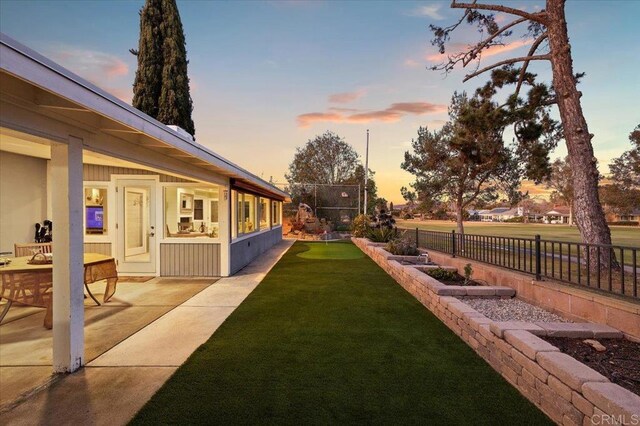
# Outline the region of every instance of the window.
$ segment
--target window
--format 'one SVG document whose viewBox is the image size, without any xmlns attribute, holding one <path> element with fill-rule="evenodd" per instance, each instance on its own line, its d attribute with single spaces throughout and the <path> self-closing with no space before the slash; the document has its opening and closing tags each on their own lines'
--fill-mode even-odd
<svg viewBox="0 0 640 426">
<path fill-rule="evenodd" d="M 217 238 L 219 234 L 218 210 L 219 202 L 219 190 L 218 186 L 206 187 L 184 186 L 185 187 L 166 186 L 164 190 L 165 238 L 177 237 L 188 238 Z"/>
<path fill-rule="evenodd" d="M 281 224 L 281 207 L 282 203 L 277 201 L 272 201 L 272 213 L 271 217 L 272 225 L 276 226 Z"/>
<path fill-rule="evenodd" d="M 85 235 L 107 235 L 108 214 L 107 193 L 107 187 L 84 187 L 84 213 Z"/>
<path fill-rule="evenodd" d="M 263 227 L 259 224 L 257 220 L 259 216 L 258 210 L 260 198 L 251 194 L 239 192 L 234 190 L 232 193 L 232 202 L 235 207 L 232 212 L 234 226 L 232 230 L 232 238 L 255 232 Z"/>
<path fill-rule="evenodd" d="M 257 230 L 256 221 L 256 197 L 252 195 L 248 194 L 243 194 L 243 233 L 245 234 L 253 232 Z"/>
<path fill-rule="evenodd" d="M 202 199 L 195 199 L 194 202 L 193 212 L 194 214 L 194 220 L 204 220 L 204 200 Z"/>
<path fill-rule="evenodd" d="M 260 202 L 259 204 L 260 208 L 259 212 L 260 224 L 260 230 L 269 229 L 271 225 L 270 224 L 270 218 L 269 220 L 270 215 L 269 200 L 265 198 L 260 197 Z"/>
</svg>

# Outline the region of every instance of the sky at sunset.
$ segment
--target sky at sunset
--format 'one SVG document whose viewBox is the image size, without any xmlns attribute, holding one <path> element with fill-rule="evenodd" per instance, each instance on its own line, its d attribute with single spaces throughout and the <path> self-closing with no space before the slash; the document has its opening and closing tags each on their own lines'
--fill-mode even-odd
<svg viewBox="0 0 640 426">
<path fill-rule="evenodd" d="M 449 9 L 448 2 L 358 2 L 316 1 L 215 2 L 177 1 L 186 35 L 197 142 L 268 180 L 282 181 L 296 148 L 327 129 L 336 132 L 364 156 L 366 129 L 370 129 L 370 167 L 374 172 L 380 195 L 396 203 L 403 201 L 398 190 L 412 180 L 399 166 L 419 126 L 439 128 L 447 117 L 447 106 L 454 91 L 472 91 L 486 81 L 483 76 L 462 84 L 465 71 L 457 70 L 447 76 L 425 69 L 442 59 L 430 42 L 429 24 L 451 24 L 463 12 Z M 572 45 L 575 71 L 587 72 L 580 86 L 584 108 L 601 172 L 606 173 L 609 161 L 631 147 L 627 135 L 640 121 L 640 0 L 606 1 L 567 1 L 567 18 Z M 0 1 L 0 30 L 126 101 L 130 103 L 137 59 L 127 51 L 138 46 L 139 11 L 144 1 Z M 482 60 L 485 65 L 516 55 L 525 55 L 530 43 L 515 34 L 507 45 L 489 51 Z M 466 27 L 452 39 L 452 50 L 478 40 L 478 34 Z M 512 6 L 534 11 L 544 6 L 544 0 L 508 1 Z M 548 80 L 551 65 L 539 63 L 529 69 Z M 561 145 L 553 157 L 566 155 Z M 498 21 L 505 22 L 509 17 L 497 15 Z"/>
</svg>

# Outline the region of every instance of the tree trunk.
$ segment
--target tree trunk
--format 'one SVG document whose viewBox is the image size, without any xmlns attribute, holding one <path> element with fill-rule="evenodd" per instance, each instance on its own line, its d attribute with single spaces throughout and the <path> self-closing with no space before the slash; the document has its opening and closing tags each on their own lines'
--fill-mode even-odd
<svg viewBox="0 0 640 426">
<path fill-rule="evenodd" d="M 457 232 L 460 234 L 464 234 L 463 215 L 463 208 L 457 206 L 456 211 Z"/>
<path fill-rule="evenodd" d="M 572 226 L 573 224 L 573 202 L 570 202 L 569 205 L 569 217 L 568 222 L 569 220 L 569 225 Z"/>
<path fill-rule="evenodd" d="M 589 133 L 580 102 L 580 94 L 577 89 L 573 70 L 571 53 L 564 8 L 566 0 L 547 0 L 547 9 L 548 19 L 547 23 L 553 76 L 553 85 L 555 90 L 571 166 L 574 191 L 575 221 L 585 243 L 611 245 L 611 236 L 598 195 L 598 182 L 599 176 L 591 142 L 593 135 Z M 599 260 L 595 249 L 589 254 L 594 267 L 598 262 L 606 268 L 609 264 L 609 250 L 601 250 L 601 255 Z"/>
</svg>

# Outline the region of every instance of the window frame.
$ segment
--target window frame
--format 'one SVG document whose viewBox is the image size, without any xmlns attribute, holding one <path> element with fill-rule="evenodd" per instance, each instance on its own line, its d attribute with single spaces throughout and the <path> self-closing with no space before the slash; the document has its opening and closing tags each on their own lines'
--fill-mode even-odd
<svg viewBox="0 0 640 426">
<path fill-rule="evenodd" d="M 83 181 L 83 207 L 82 211 L 83 221 L 83 237 L 85 242 L 104 243 L 109 243 L 116 236 L 113 233 L 115 229 L 115 217 L 113 217 L 113 212 L 115 212 L 115 200 L 113 187 L 109 181 Z M 107 214 L 107 220 L 103 221 L 103 230 L 106 230 L 101 234 L 93 234 L 87 233 L 86 222 L 86 210 L 87 204 L 86 195 L 86 189 L 92 189 L 94 188 L 106 191 L 106 200 L 102 205 Z"/>
<path fill-rule="evenodd" d="M 204 236 L 192 237 L 170 236 L 167 233 L 167 212 L 166 208 L 167 202 L 167 198 L 166 188 L 174 188 L 177 190 L 181 188 L 187 188 L 194 191 L 194 201 L 197 197 L 204 200 L 203 203 L 203 220 L 196 220 L 199 222 L 203 221 L 211 223 L 208 219 L 210 218 L 210 211 L 208 211 L 208 206 L 213 199 L 211 198 L 203 198 L 200 194 L 196 195 L 195 191 L 199 190 L 207 190 L 217 188 L 218 192 L 218 205 L 223 197 L 223 191 L 227 188 L 222 184 L 194 182 L 161 182 L 159 186 L 160 187 L 162 203 L 159 207 L 161 219 L 158 223 L 161 224 L 161 231 L 156 234 L 160 236 L 159 242 L 164 243 L 211 243 L 218 244 L 222 242 L 220 221 L 218 221 L 217 234 L 215 237 Z M 177 211 L 177 219 L 183 214 Z M 195 213 L 195 208 L 191 216 L 193 217 Z"/>
</svg>

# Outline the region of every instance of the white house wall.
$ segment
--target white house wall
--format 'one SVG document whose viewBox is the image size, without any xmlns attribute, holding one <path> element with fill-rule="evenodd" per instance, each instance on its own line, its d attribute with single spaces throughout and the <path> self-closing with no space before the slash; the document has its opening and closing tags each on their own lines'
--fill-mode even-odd
<svg viewBox="0 0 640 426">
<path fill-rule="evenodd" d="M 0 151 L 0 207 L 2 211 L 0 218 L 0 251 L 14 251 L 14 243 L 24 243 L 33 242 L 35 230 L 34 225 L 41 222 L 47 218 L 47 160 Z"/>
</svg>

